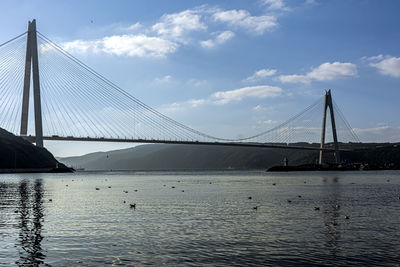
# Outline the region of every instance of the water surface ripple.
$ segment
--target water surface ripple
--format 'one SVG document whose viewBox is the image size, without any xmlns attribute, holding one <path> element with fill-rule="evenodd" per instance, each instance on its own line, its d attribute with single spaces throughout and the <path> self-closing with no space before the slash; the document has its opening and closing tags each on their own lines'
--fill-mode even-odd
<svg viewBox="0 0 400 267">
<path fill-rule="evenodd" d="M 0 175 L 0 265 L 85 266 L 143 266 L 147 265 L 190 266 L 289 266 L 297 265 L 318 266 L 400 266 L 400 172 L 355 172 L 267 173 L 261 172 L 217 172 L 135 173 L 131 172 L 56 174 L 26 174 Z M 136 209 L 129 206 L 135 203 Z"/>
</svg>

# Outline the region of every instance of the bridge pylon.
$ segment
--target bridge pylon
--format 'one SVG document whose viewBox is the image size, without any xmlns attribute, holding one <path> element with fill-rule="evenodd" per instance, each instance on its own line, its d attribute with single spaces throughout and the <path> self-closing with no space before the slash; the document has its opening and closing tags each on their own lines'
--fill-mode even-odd
<svg viewBox="0 0 400 267">
<path fill-rule="evenodd" d="M 35 19 L 28 22 L 27 42 L 26 49 L 25 69 L 24 80 L 23 94 L 22 107 L 21 119 L 20 136 L 27 136 L 28 123 L 29 103 L 31 76 L 31 72 L 32 74 L 33 93 L 34 101 L 35 130 L 35 142 L 37 147 L 43 147 L 43 138 L 42 115 L 41 109 L 40 88 L 39 72 L 38 51 L 37 42 L 36 21 Z"/>
<path fill-rule="evenodd" d="M 323 150 L 325 143 L 326 120 L 327 118 L 327 109 L 329 108 L 330 112 L 331 124 L 333 136 L 334 145 L 335 153 L 335 160 L 336 164 L 341 162 L 340 158 L 338 141 L 336 128 L 334 112 L 331 93 L 331 92 L 330 88 L 328 91 L 325 91 L 325 96 L 324 107 L 322 125 L 321 141 L 320 146 L 319 162 L 320 166 L 323 162 Z"/>
</svg>

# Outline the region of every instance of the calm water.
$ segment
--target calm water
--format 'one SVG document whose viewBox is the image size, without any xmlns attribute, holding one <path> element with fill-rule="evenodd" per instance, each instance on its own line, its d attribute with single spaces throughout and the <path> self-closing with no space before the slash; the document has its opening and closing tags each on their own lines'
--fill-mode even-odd
<svg viewBox="0 0 400 267">
<path fill-rule="evenodd" d="M 319 265 L 367 266 L 373 265 L 400 266 L 400 172 L 302 173 L 269 174 L 262 172 L 206 172 L 200 173 L 97 173 L 0 175 L 0 266 L 41 264 L 55 266 L 149 265 L 186 266 L 214 266 Z M 136 202 L 136 210 L 129 207 Z"/>
</svg>

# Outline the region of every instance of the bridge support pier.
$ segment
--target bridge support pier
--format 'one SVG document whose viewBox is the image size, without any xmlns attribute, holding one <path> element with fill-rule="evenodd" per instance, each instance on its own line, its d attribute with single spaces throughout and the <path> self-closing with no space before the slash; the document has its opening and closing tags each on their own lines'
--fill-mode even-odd
<svg viewBox="0 0 400 267">
<path fill-rule="evenodd" d="M 27 136 L 28 124 L 29 102 L 30 91 L 31 71 L 32 71 L 33 94 L 34 98 L 35 131 L 35 135 L 36 139 L 35 142 L 38 147 L 43 147 L 43 138 L 42 115 L 41 109 L 40 88 L 39 72 L 38 53 L 37 42 L 36 21 L 28 22 L 27 44 L 26 49 L 25 71 L 24 80 L 23 97 L 22 106 L 21 121 L 20 136 Z"/>
<path fill-rule="evenodd" d="M 327 112 L 328 106 L 330 111 L 331 125 L 333 134 L 335 153 L 335 160 L 336 164 L 341 162 L 340 158 L 338 142 L 337 135 L 333 106 L 331 94 L 331 90 L 329 90 L 325 92 L 324 110 L 323 113 L 322 129 L 321 138 L 320 148 L 321 148 L 319 156 L 319 164 L 321 165 L 323 162 L 323 150 L 325 143 L 326 122 L 327 116 Z"/>
</svg>

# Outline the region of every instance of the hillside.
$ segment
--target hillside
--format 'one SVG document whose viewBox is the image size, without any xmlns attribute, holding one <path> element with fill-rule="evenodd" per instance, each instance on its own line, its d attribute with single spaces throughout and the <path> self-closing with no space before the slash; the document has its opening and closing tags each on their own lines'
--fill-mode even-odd
<svg viewBox="0 0 400 267">
<path fill-rule="evenodd" d="M 23 172 L 23 169 L 50 169 L 54 168 L 58 165 L 59 168 L 65 168 L 65 166 L 61 164 L 58 164 L 58 162 L 51 153 L 44 148 L 37 147 L 20 137 L 14 135 L 0 128 L 0 170 L 11 169 L 19 169 Z"/>
<path fill-rule="evenodd" d="M 273 165 L 281 164 L 284 157 L 290 158 L 291 164 L 299 164 L 304 163 L 304 159 L 316 159 L 318 152 L 310 151 L 290 150 L 278 149 L 235 147 L 205 146 L 193 145 L 176 145 L 152 144 L 150 145 L 142 145 L 127 149 L 105 152 L 100 152 L 89 154 L 79 157 L 60 158 L 59 160 L 67 165 L 88 170 L 183 170 L 190 169 L 194 170 L 205 169 L 263 169 Z"/>
<path fill-rule="evenodd" d="M 318 156 L 318 151 L 309 151 L 282 149 L 230 147 L 191 145 L 178 145 L 153 144 L 149 145 L 141 145 L 127 149 L 104 152 L 98 152 L 78 157 L 61 158 L 59 160 L 67 165 L 88 170 L 196 170 L 227 169 L 265 169 L 275 165 L 282 165 L 283 158 L 287 156 L 290 165 L 294 165 L 310 163 L 315 163 Z M 348 144 L 347 147 L 358 148 L 355 151 L 342 153 L 343 160 L 347 162 L 355 162 L 374 163 L 391 162 L 400 163 L 400 148 L 391 144 L 386 144 L 382 146 L 375 144 Z"/>
<path fill-rule="evenodd" d="M 194 145 L 178 145 L 152 144 L 150 145 L 142 145 L 127 149 L 105 152 L 100 152 L 89 154 L 79 157 L 62 158 L 59 160 L 67 165 L 88 170 L 185 170 L 189 169 L 193 170 L 208 169 L 263 169 L 269 166 L 280 164 L 284 157 L 289 157 L 294 164 L 302 163 L 301 159 L 304 158 L 316 157 L 316 152 L 271 149 L 263 148 L 229 147 Z"/>
</svg>

